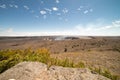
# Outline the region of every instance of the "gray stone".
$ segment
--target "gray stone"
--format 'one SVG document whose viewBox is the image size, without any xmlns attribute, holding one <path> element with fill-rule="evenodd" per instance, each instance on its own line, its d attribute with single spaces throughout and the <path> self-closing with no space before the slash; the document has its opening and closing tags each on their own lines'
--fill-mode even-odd
<svg viewBox="0 0 120 80">
<path fill-rule="evenodd" d="M 9 69 L 0 75 L 0 80 L 111 80 L 107 78 L 98 74 L 95 74 L 91 73 L 91 71 L 89 69 L 85 68 L 71 68 L 56 66 L 52 66 L 48 69 L 47 65 L 43 64 L 44 63 L 34 62 L 24 62 L 20 63 L 17 65 Z"/>
</svg>

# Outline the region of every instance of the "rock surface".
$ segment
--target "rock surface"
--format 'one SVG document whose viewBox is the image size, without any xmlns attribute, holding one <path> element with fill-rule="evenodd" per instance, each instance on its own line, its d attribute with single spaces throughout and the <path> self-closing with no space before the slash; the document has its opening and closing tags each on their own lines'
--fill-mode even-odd
<svg viewBox="0 0 120 80">
<path fill-rule="evenodd" d="M 95 74 L 91 73 L 91 71 L 89 69 L 85 68 L 82 69 L 78 68 L 68 68 L 57 66 L 51 66 L 48 70 L 48 66 L 42 63 L 36 62 L 24 62 L 20 63 L 17 65 L 11 68 L 4 72 L 5 73 L 0 74 L 0 80 L 111 80 L 107 78 L 98 74 Z"/>
</svg>

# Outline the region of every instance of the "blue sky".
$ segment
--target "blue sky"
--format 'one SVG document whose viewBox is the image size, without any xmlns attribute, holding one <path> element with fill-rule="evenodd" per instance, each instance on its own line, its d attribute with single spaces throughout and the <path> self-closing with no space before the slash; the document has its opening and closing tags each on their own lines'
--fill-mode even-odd
<svg viewBox="0 0 120 80">
<path fill-rule="evenodd" d="M 51 35 L 72 35 L 91 36 L 120 36 L 120 0 L 0 0 L 0 36 L 32 36 Z"/>
</svg>

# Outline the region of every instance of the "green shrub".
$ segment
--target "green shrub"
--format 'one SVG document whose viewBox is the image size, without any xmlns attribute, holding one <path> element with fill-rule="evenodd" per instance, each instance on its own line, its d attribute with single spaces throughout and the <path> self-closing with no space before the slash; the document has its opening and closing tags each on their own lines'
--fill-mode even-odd
<svg viewBox="0 0 120 80">
<path fill-rule="evenodd" d="M 8 69 L 7 66 L 7 65 L 9 61 L 7 60 L 4 60 L 0 61 L 0 73 L 1 73 L 7 69 Z"/>
<path fill-rule="evenodd" d="M 6 70 L 20 62 L 22 62 L 22 57 L 18 54 L 14 54 L 14 55 L 5 60 L 0 61 L 0 73 Z"/>
<path fill-rule="evenodd" d="M 50 54 L 48 50 L 46 49 L 40 49 L 33 51 L 32 49 L 28 48 L 29 49 L 22 50 L 16 49 L 18 50 L 1 50 L 0 53 L 0 73 L 2 73 L 4 71 L 17 64 L 20 62 L 25 61 L 37 61 L 45 63 L 47 63 L 50 57 Z"/>
</svg>

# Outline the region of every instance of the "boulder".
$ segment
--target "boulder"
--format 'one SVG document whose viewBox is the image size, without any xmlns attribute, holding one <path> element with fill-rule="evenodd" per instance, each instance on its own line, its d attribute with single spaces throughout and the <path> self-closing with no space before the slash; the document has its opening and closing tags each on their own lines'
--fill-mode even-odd
<svg viewBox="0 0 120 80">
<path fill-rule="evenodd" d="M 21 63 L 20 63 L 4 72 L 1 74 L 0 75 L 0 80 L 111 80 L 107 78 L 98 74 L 94 73 L 90 72 L 92 71 L 86 68 L 72 68 L 57 66 L 51 66 L 49 69 L 47 65 L 39 62 L 23 62 Z"/>
</svg>

